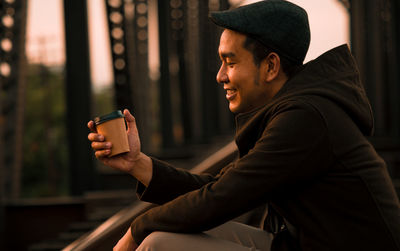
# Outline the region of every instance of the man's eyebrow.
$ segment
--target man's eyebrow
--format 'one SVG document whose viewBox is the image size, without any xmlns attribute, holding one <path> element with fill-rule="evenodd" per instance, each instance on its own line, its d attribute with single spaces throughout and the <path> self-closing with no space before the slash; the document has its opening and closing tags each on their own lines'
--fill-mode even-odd
<svg viewBox="0 0 400 251">
<path fill-rule="evenodd" d="M 230 58 L 235 57 L 235 54 L 231 52 L 227 52 L 229 53 L 221 53 L 221 58 Z"/>
</svg>

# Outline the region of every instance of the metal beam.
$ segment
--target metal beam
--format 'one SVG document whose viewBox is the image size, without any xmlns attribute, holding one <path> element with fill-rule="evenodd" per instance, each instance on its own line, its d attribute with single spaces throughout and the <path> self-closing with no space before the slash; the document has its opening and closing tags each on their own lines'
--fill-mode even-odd
<svg viewBox="0 0 400 251">
<path fill-rule="evenodd" d="M 0 26 L 0 62 L 1 66 L 0 71 L 0 76 L 2 84 L 0 86 L 0 106 L 1 110 L 0 117 L 0 132 L 1 130 L 0 140 L 5 146 L 2 151 L 1 160 L 3 176 L 2 184 L 3 192 L 6 197 L 11 197 L 16 198 L 20 196 L 21 180 L 21 174 L 23 154 L 22 148 L 24 116 L 24 100 L 26 63 L 25 52 L 26 3 L 26 0 L 22 1 L 7 1 L 2 4 L 0 14 L 1 21 Z"/>
<path fill-rule="evenodd" d="M 110 41 L 114 79 L 115 99 L 117 108 L 121 110 L 127 108 L 132 111 L 133 110 L 132 93 L 130 82 L 128 55 L 125 25 L 126 24 L 124 6 L 123 1 L 106 1 L 107 19 L 110 37 Z"/>
<path fill-rule="evenodd" d="M 67 110 L 67 130 L 69 149 L 70 191 L 72 195 L 82 195 L 85 191 L 94 189 L 96 185 L 96 173 L 93 162 L 93 153 L 90 147 L 89 141 L 87 139 L 88 130 L 86 126 L 87 121 L 91 118 L 91 113 L 90 109 L 91 99 L 90 73 L 89 58 L 88 33 L 87 8 L 86 1 L 76 0 L 64 0 L 65 33 L 66 43 L 66 79 L 65 84 L 66 88 Z"/>
<path fill-rule="evenodd" d="M 400 88 L 398 84 L 400 79 L 400 73 L 397 66 L 400 64 L 399 47 L 399 3 L 395 0 L 380 0 L 374 1 L 352 0 L 350 2 L 351 28 L 351 41 L 353 53 L 358 62 L 360 70 L 360 74 L 373 108 L 375 119 L 375 135 L 379 137 L 386 137 L 400 142 L 400 104 L 398 97 L 400 94 Z"/>
<path fill-rule="evenodd" d="M 160 107 L 160 122 L 162 138 L 162 148 L 168 148 L 176 146 L 173 134 L 173 129 L 171 97 L 170 74 L 170 65 L 169 58 L 170 40 L 169 33 L 170 31 L 169 26 L 170 22 L 169 18 L 170 8 L 169 1 L 163 0 L 158 0 L 158 14 L 159 36 L 160 70 L 160 83 L 159 87 Z"/>
<path fill-rule="evenodd" d="M 153 128 L 150 122 L 151 118 L 152 100 L 150 97 L 150 87 L 149 72 L 148 53 L 149 15 L 150 7 L 147 0 L 133 0 L 134 9 L 133 18 L 127 19 L 126 25 L 128 60 L 131 85 L 132 89 L 133 105 L 134 107 L 132 111 L 137 120 L 136 120 L 138 129 L 141 139 L 141 147 L 142 151 L 147 152 L 151 147 L 151 137 Z"/>
</svg>

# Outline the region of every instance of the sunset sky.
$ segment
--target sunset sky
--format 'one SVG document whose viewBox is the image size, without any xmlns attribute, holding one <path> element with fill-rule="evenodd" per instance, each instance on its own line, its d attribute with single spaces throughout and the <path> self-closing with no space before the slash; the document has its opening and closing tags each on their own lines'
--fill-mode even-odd
<svg viewBox="0 0 400 251">
<path fill-rule="evenodd" d="M 28 59 L 32 62 L 42 62 L 49 65 L 56 65 L 63 64 L 65 57 L 64 53 L 65 47 L 64 48 L 63 4 L 63 0 L 28 0 L 27 48 Z M 344 43 L 349 43 L 349 17 L 347 11 L 338 0 L 291 0 L 295 3 L 302 7 L 308 12 L 311 31 L 311 42 L 309 51 L 306 58 L 306 62 L 316 57 L 327 50 Z M 91 71 L 92 81 L 95 87 L 100 87 L 112 83 L 112 76 L 110 59 L 109 44 L 106 25 L 104 0 L 88 0 L 91 60 Z M 158 64 L 155 55 L 150 55 L 149 62 L 151 68 L 156 68 Z M 153 44 L 155 39 L 149 33 L 149 38 Z M 150 4 L 156 0 L 149 0 Z M 233 3 L 241 0 L 232 0 Z"/>
</svg>

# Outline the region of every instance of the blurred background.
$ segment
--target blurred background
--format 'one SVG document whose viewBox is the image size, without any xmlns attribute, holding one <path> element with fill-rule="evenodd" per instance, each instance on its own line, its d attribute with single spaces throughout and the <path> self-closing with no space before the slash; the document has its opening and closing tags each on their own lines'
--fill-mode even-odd
<svg viewBox="0 0 400 251">
<path fill-rule="evenodd" d="M 219 65 L 217 51 L 221 30 L 208 20 L 208 11 L 223 10 L 256 1 L 225 0 L 0 0 L 0 250 L 60 250 L 91 232 L 111 217 L 136 201 L 134 192 L 136 180 L 104 166 L 95 159 L 87 138 L 87 122 L 95 117 L 120 109 L 129 108 L 136 118 L 144 152 L 189 170 L 233 140 L 234 120 L 228 108 L 222 88 L 217 85 L 215 78 Z M 372 105 L 375 117 L 375 135 L 370 139 L 387 163 L 396 188 L 400 188 L 400 73 L 399 69 L 400 51 L 400 3 L 395 0 L 292 0 L 308 11 L 311 31 L 311 45 L 305 61 L 312 60 L 327 50 L 345 43 L 349 45 L 359 65 L 361 76 Z"/>
</svg>

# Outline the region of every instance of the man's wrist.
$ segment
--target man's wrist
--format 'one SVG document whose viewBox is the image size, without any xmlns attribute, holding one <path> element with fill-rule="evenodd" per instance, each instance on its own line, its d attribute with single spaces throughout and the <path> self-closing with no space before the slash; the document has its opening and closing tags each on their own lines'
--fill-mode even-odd
<svg viewBox="0 0 400 251">
<path fill-rule="evenodd" d="M 147 187 L 149 184 L 152 177 L 153 170 L 152 165 L 152 161 L 150 157 L 149 157 L 145 154 L 141 152 L 138 158 L 133 162 L 133 166 L 130 173 L 133 176 L 144 185 Z"/>
</svg>

